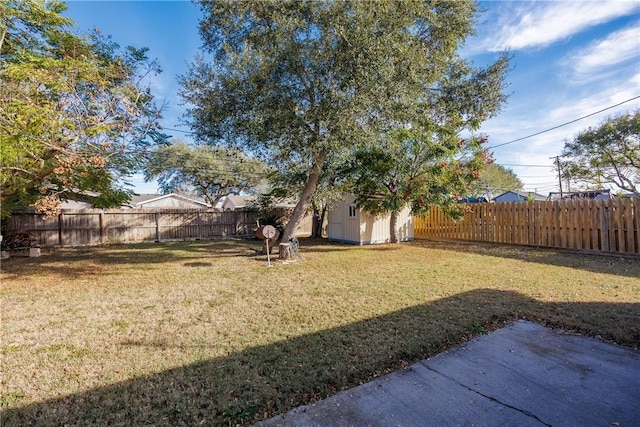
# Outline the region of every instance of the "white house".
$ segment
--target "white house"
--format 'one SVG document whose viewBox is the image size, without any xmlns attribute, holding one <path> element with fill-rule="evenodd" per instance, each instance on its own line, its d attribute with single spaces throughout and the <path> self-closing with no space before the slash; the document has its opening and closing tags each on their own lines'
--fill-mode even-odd
<svg viewBox="0 0 640 427">
<path fill-rule="evenodd" d="M 171 193 L 166 195 L 152 194 L 144 194 L 132 196 L 130 202 L 125 207 L 137 209 L 142 208 L 189 208 L 202 209 L 211 207 L 205 201 L 193 199 L 177 194 Z"/>
<path fill-rule="evenodd" d="M 328 225 L 327 229 L 328 239 L 332 241 L 362 245 L 371 244 L 386 243 L 390 242 L 390 215 L 376 217 L 358 208 L 355 203 L 354 195 L 348 195 L 344 201 L 335 203 L 328 211 Z M 399 213 L 397 223 L 399 239 L 403 241 L 414 240 L 413 218 L 408 206 Z"/>
<path fill-rule="evenodd" d="M 224 211 L 229 210 L 243 209 L 248 207 L 252 205 L 252 203 L 256 201 L 257 197 L 253 195 L 230 195 L 225 197 L 221 205 L 221 207 Z M 274 207 L 278 208 L 282 208 L 291 209 L 295 208 L 297 201 L 293 200 L 285 200 L 274 204 Z"/>
<path fill-rule="evenodd" d="M 245 196 L 237 195 L 230 195 L 225 197 L 224 201 L 222 203 L 222 209 L 226 211 L 229 210 L 233 210 L 245 208 L 252 204 L 252 203 L 256 201 L 256 196 L 250 195 Z"/>
</svg>

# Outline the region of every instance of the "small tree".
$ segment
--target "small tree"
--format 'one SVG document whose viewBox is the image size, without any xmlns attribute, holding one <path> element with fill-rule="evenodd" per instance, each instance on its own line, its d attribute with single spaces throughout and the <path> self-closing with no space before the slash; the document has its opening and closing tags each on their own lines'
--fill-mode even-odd
<svg viewBox="0 0 640 427">
<path fill-rule="evenodd" d="M 160 146 L 151 153 L 145 169 L 145 177 L 147 181 L 157 178 L 161 189 L 166 193 L 182 190 L 193 191 L 207 201 L 211 206 L 215 206 L 222 197 L 252 190 L 266 181 L 267 173 L 267 168 L 262 162 L 245 156 L 237 150 L 207 146 L 190 146 L 183 142 L 170 145 Z"/>
<path fill-rule="evenodd" d="M 397 216 L 405 207 L 410 206 L 413 214 L 421 216 L 426 215 L 430 207 L 436 205 L 442 206 L 451 217 L 458 217 L 463 213 L 461 205 L 457 204 L 458 198 L 467 191 L 471 182 L 477 178 L 489 160 L 489 153 L 481 148 L 482 138 L 474 138 L 460 139 L 452 135 L 425 134 L 406 129 L 395 132 L 390 138 L 376 147 L 360 151 L 356 154 L 352 167 L 354 179 L 351 188 L 356 196 L 356 203 L 366 211 L 374 215 L 390 214 L 390 242 L 395 243 L 399 241 L 397 226 Z"/>
<path fill-rule="evenodd" d="M 509 191 L 520 191 L 523 186 L 522 182 L 514 172 L 510 169 L 494 163 L 491 163 L 480 173 L 479 178 L 472 183 L 469 195 L 475 197 L 479 197 L 483 195 L 494 196 Z"/>
<path fill-rule="evenodd" d="M 640 110 L 633 113 L 620 115 L 606 120 L 598 128 L 590 128 L 577 134 L 572 141 L 566 141 L 562 155 L 565 160 L 560 162 L 561 171 L 564 177 L 592 188 L 601 189 L 605 185 L 614 185 L 620 189 L 640 196 Z"/>
</svg>

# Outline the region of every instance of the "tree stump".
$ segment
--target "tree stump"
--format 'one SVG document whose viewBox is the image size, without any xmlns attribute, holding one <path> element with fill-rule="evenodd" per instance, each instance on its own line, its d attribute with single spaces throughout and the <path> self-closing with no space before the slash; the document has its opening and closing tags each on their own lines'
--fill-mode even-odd
<svg viewBox="0 0 640 427">
<path fill-rule="evenodd" d="M 291 248 L 290 243 L 280 243 L 279 246 L 279 259 L 282 260 L 287 260 L 291 259 Z"/>
</svg>

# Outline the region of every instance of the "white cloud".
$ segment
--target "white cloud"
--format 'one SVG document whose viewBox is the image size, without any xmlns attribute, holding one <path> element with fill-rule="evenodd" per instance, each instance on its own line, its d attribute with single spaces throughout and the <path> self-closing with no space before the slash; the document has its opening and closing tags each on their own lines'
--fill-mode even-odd
<svg viewBox="0 0 640 427">
<path fill-rule="evenodd" d="M 506 142 L 540 132 L 541 134 L 494 149 L 496 163 L 509 165 L 525 184 L 525 189 L 545 194 L 549 191 L 557 191 L 557 174 L 553 169 L 553 157 L 562 153 L 565 141 L 571 139 L 582 130 L 600 125 L 606 118 L 640 108 L 640 98 L 563 126 L 559 126 L 636 97 L 640 86 L 640 72 L 627 80 L 620 81 L 618 86 L 613 86 L 607 89 L 596 90 L 580 96 L 572 92 L 555 94 L 553 101 L 541 106 L 530 105 L 527 114 L 517 107 L 515 111 L 507 109 L 506 113 L 486 123 L 482 130 L 490 135 L 489 146 Z M 539 167 L 529 167 L 525 165 L 535 165 Z M 543 132 L 554 127 L 559 128 Z"/>
<path fill-rule="evenodd" d="M 572 1 L 546 2 L 523 2 L 516 5 L 512 2 L 504 2 L 505 7 L 499 10 L 495 25 L 496 31 L 482 42 L 483 47 L 490 51 L 502 51 L 508 49 L 518 50 L 529 48 L 541 48 L 569 37 L 587 28 L 604 23 L 622 16 L 627 16 L 640 11 L 640 3 L 636 1 Z"/>
<path fill-rule="evenodd" d="M 640 56 L 640 27 L 636 26 L 620 30 L 610 34 L 605 38 L 597 41 L 586 47 L 570 55 L 567 60 L 567 64 L 576 71 L 583 73 L 589 73 L 605 67 L 610 67 L 627 61 Z"/>
</svg>

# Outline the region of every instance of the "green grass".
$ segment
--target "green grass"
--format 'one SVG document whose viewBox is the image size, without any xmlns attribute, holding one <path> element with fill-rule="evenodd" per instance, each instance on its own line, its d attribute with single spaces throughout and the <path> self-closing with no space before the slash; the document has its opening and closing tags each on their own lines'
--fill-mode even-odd
<svg viewBox="0 0 640 427">
<path fill-rule="evenodd" d="M 541 250 L 418 241 L 409 244 L 355 247 L 310 240 L 300 242 L 303 261 L 267 268 L 266 256 L 256 255 L 261 242 L 245 239 L 136 245 L 126 245 L 46 251 L 41 258 L 12 258 L 2 264 L 0 303 L 2 310 L 2 377 L 0 387 L 3 425 L 142 425 L 245 425 L 343 390 L 435 354 L 520 317 L 634 347 L 640 346 L 640 259 L 601 257 Z"/>
</svg>

